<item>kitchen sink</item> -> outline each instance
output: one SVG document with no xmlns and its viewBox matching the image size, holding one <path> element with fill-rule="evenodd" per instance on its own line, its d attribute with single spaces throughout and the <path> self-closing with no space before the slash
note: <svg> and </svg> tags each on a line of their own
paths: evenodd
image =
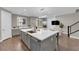
<svg viewBox="0 0 79 59">
<path fill-rule="evenodd" d="M 30 33 L 36 33 L 33 31 L 27 31 Z"/>
</svg>

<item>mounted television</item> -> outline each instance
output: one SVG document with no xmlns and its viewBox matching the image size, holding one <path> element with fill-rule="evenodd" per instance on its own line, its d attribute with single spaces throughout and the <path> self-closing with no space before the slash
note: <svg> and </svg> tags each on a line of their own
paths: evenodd
<svg viewBox="0 0 79 59">
<path fill-rule="evenodd" d="M 57 20 L 53 21 L 50 23 L 53 25 L 59 25 L 61 23 Z"/>
</svg>

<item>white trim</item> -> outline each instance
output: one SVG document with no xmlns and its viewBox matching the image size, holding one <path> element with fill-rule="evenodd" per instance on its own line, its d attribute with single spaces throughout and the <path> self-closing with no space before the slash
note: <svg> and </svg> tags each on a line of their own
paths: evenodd
<svg viewBox="0 0 79 59">
<path fill-rule="evenodd" d="M 69 36 L 72 38 L 79 39 L 79 37 L 73 36 Z"/>
<path fill-rule="evenodd" d="M 79 39 L 79 37 L 78 37 L 71 35 L 70 37 L 72 38 Z M 68 33 L 64 32 L 62 33 L 66 34 Z"/>
<path fill-rule="evenodd" d="M 5 39 L 1 39 L 0 42 L 3 42 Z M 6 39 L 6 40 L 7 40 L 8 39 Z"/>
<path fill-rule="evenodd" d="M 13 38 L 11 37 L 10 37 L 6 39 L 1 39 L 0 42 L 2 42 L 9 39 L 9 38 Z"/>
<path fill-rule="evenodd" d="M 5 40 L 0 40 L 0 43 L 4 41 Z"/>
</svg>

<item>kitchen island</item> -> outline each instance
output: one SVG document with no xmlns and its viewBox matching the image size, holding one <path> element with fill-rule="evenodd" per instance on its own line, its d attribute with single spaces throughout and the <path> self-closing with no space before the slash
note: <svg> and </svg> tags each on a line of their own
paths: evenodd
<svg viewBox="0 0 79 59">
<path fill-rule="evenodd" d="M 33 51 L 52 51 L 56 50 L 57 42 L 57 38 L 58 40 L 57 34 L 60 32 L 56 31 L 52 31 L 47 29 L 42 29 L 38 30 L 35 32 L 32 31 L 32 29 L 21 29 L 21 38 L 22 40 L 28 47 L 30 49 Z"/>
</svg>

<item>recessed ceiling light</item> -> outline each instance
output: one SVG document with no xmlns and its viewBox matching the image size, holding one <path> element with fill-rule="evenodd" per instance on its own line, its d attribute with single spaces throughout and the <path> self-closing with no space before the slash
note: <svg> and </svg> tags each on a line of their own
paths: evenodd
<svg viewBox="0 0 79 59">
<path fill-rule="evenodd" d="M 23 10 L 26 11 L 26 9 Z"/>
<path fill-rule="evenodd" d="M 47 18 L 47 15 L 43 15 L 45 16 L 41 16 L 38 18 Z"/>
<path fill-rule="evenodd" d="M 41 8 L 40 11 L 44 11 L 44 8 Z"/>
</svg>

